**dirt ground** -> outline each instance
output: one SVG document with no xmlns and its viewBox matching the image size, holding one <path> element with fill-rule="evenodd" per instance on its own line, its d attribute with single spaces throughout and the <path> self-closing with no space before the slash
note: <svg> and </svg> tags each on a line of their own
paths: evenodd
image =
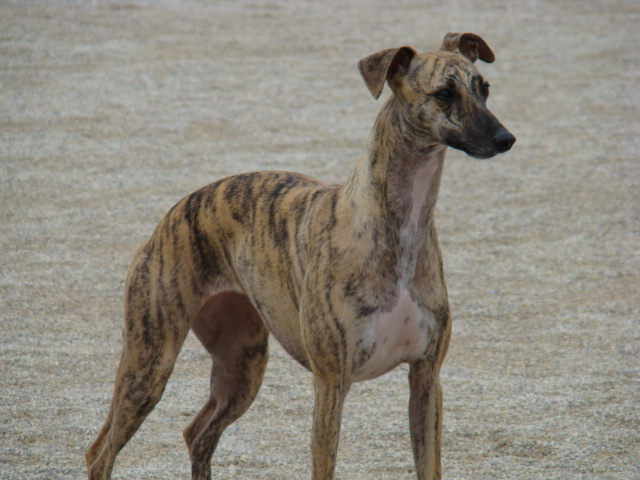
<svg viewBox="0 0 640 480">
<path fill-rule="evenodd" d="M 173 1 L 2 0 L 0 12 L 0 479 L 85 479 L 84 453 L 103 423 L 111 395 L 122 330 L 122 295 L 126 268 L 135 247 L 147 237 L 164 213 L 184 195 L 222 176 L 243 171 L 271 169 L 298 170 L 332 183 L 344 181 L 361 154 L 378 108 L 356 71 L 357 60 L 380 49 L 408 44 L 422 50 L 436 49 L 447 31 L 470 31 L 483 35 L 496 54 L 496 64 L 479 66 L 493 86 L 489 106 L 518 139 L 511 153 L 480 162 L 452 150 L 448 154 L 437 214 L 454 322 L 452 343 L 442 373 L 444 408 L 443 470 L 445 479 L 588 479 L 639 480 L 640 472 L 640 4 L 635 0 L 395 1 Z M 215 479 L 309 479 L 309 442 L 312 401 L 311 376 L 272 342 L 272 357 L 260 395 L 248 413 L 227 431 L 213 460 Z M 348 397 L 342 430 L 337 479 L 414 479 L 407 422 L 407 369 L 401 367 L 381 378 L 355 386 Z M 119 457 L 113 478 L 189 479 L 189 461 L 180 433 L 207 398 L 209 360 L 195 339 L 189 338 L 161 403 Z"/>
</svg>

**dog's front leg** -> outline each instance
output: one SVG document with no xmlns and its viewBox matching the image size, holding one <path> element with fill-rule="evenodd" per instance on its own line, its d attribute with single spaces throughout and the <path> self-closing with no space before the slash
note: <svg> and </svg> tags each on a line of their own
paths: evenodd
<svg viewBox="0 0 640 480">
<path fill-rule="evenodd" d="M 334 476 L 339 439 L 343 404 L 348 391 L 348 387 L 343 380 L 338 378 L 326 379 L 316 375 L 314 379 L 315 401 L 313 416 L 312 441 L 312 448 L 313 480 L 332 480 Z"/>
<path fill-rule="evenodd" d="M 430 362 L 423 360 L 411 364 L 409 375 L 410 392 L 409 411 L 410 431 L 415 465 L 418 480 L 440 480 L 441 476 L 440 443 L 441 439 L 442 415 L 442 392 L 439 380 L 439 372 L 434 370 Z"/>
</svg>

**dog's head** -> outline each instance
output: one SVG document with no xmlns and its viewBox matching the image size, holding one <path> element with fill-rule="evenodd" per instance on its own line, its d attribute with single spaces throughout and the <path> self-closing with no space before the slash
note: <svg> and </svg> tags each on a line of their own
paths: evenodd
<svg viewBox="0 0 640 480">
<path fill-rule="evenodd" d="M 495 59 L 493 52 L 482 38 L 472 33 L 450 33 L 445 36 L 440 51 L 420 54 L 410 47 L 406 47 L 384 50 L 360 60 L 358 67 L 369 90 L 376 100 L 381 94 L 386 81 L 394 92 L 394 99 L 401 110 L 401 121 L 408 137 L 427 146 L 434 143 L 443 144 L 463 151 L 476 158 L 488 158 L 507 151 L 511 148 L 516 139 L 496 118 L 487 108 L 486 103 L 489 93 L 489 85 L 473 64 L 478 59 L 490 63 Z"/>
</svg>

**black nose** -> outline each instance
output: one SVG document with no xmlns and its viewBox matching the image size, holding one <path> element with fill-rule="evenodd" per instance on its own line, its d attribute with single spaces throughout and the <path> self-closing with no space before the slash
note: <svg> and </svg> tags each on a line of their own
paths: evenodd
<svg viewBox="0 0 640 480">
<path fill-rule="evenodd" d="M 504 153 L 511 149 L 516 140 L 515 136 L 505 129 L 503 127 L 493 138 L 495 145 L 499 153 Z"/>
</svg>

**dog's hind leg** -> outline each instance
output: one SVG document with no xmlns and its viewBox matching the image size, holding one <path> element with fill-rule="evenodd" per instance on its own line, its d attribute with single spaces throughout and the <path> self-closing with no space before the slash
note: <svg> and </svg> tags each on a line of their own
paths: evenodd
<svg viewBox="0 0 640 480">
<path fill-rule="evenodd" d="M 245 295 L 233 292 L 222 292 L 209 299 L 201 310 L 192 328 L 194 332 L 211 355 L 213 363 L 211 374 L 210 397 L 208 401 L 184 432 L 184 438 L 189 449 L 192 465 L 192 479 L 197 480 L 209 480 L 211 473 L 211 457 L 225 428 L 243 415 L 256 397 L 262 381 L 268 358 L 268 331 L 259 314 Z"/>
<path fill-rule="evenodd" d="M 125 351 L 122 355 L 118 371 L 114 395 L 107 419 L 97 439 L 86 455 L 90 479 L 108 479 L 117 454 L 136 432 L 144 420 L 153 409 L 160 399 L 173 368 L 173 361 L 167 356 L 163 359 L 150 358 L 149 363 L 143 366 L 139 364 L 133 358 L 138 352 Z"/>
<path fill-rule="evenodd" d="M 89 479 L 109 479 L 116 456 L 137 430 L 161 398 L 179 352 L 189 330 L 189 323 L 182 308 L 167 300 L 168 293 L 159 285 L 152 286 L 148 281 L 151 255 L 143 249 L 133 265 L 126 290 L 124 344 L 116 378 L 114 393 L 107 419 L 95 442 L 86 453 Z"/>
</svg>

